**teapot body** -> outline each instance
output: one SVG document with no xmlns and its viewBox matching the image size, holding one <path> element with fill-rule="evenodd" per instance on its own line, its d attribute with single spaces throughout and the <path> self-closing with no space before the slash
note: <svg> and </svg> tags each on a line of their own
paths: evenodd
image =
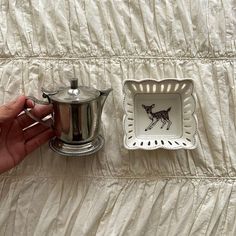
<svg viewBox="0 0 236 236">
<path fill-rule="evenodd" d="M 43 97 L 47 98 L 48 102 L 39 100 L 34 97 L 27 97 L 37 103 L 47 105 L 52 103 L 53 107 L 52 117 L 50 125 L 46 122 L 37 118 L 29 111 L 25 109 L 26 114 L 36 121 L 52 128 L 55 130 L 56 136 L 49 143 L 51 148 L 57 153 L 68 156 L 80 156 L 89 155 L 98 151 L 103 146 L 104 142 L 103 138 L 99 133 L 101 121 L 102 110 L 107 97 L 112 90 L 113 89 L 97 90 L 93 88 L 84 86 L 78 86 L 78 80 L 75 78 L 71 80 L 71 86 L 53 91 L 48 91 L 42 88 Z"/>
<path fill-rule="evenodd" d="M 73 104 L 56 102 L 52 101 L 53 107 L 53 127 L 56 132 L 57 138 L 66 143 L 71 144 L 81 144 L 89 142 L 94 139 L 99 135 L 100 124 L 101 122 L 101 113 L 102 111 L 100 101 L 95 99 L 89 102 L 78 104 Z"/>
</svg>

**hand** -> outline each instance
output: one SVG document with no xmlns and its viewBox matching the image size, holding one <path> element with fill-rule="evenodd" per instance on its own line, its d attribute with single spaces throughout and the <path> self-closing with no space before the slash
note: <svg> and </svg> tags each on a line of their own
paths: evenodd
<svg viewBox="0 0 236 236">
<path fill-rule="evenodd" d="M 24 108 L 25 104 L 32 109 L 32 113 L 38 118 L 42 118 L 46 116 L 51 113 L 52 109 L 50 105 L 47 106 L 37 105 L 34 107 L 33 103 L 24 96 L 20 96 L 16 100 L 5 105 L 0 106 L 0 173 L 8 170 L 15 166 L 19 163 L 30 153 L 44 143 L 54 136 L 54 132 L 49 128 L 41 124 L 37 123 L 25 114 L 21 112 L 25 109 Z"/>
</svg>

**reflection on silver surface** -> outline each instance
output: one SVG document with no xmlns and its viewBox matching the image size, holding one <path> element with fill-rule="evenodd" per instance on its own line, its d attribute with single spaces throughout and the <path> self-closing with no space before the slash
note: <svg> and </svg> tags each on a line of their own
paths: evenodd
<svg viewBox="0 0 236 236">
<path fill-rule="evenodd" d="M 99 131 L 100 127 L 101 111 L 101 106 L 99 105 L 97 99 L 89 103 L 79 104 L 71 104 L 57 103 L 53 103 L 54 113 L 54 118 L 53 116 L 54 124 L 54 129 L 56 130 L 58 138 L 67 143 L 74 144 L 81 144 L 89 142 L 93 139 L 98 136 Z"/>
<path fill-rule="evenodd" d="M 99 136 L 90 142 L 83 144 L 78 145 L 68 144 L 63 142 L 59 139 L 57 138 L 53 138 L 50 142 L 49 144 L 51 149 L 57 153 L 61 155 L 67 156 L 71 156 L 78 157 L 90 155 L 95 153 L 100 150 L 103 146 L 104 145 L 104 141 L 103 137 L 99 135 Z"/>
<path fill-rule="evenodd" d="M 48 99 L 48 102 L 41 101 L 33 97 L 28 97 L 37 103 L 42 104 L 52 104 L 53 106 L 52 121 L 50 125 L 55 131 L 57 137 L 50 141 L 50 147 L 55 151 L 63 155 L 73 155 L 80 155 L 80 153 L 87 154 L 93 153 L 102 147 L 104 140 L 99 134 L 102 110 L 107 97 L 112 90 L 111 88 L 106 90 L 99 90 L 85 86 L 78 86 L 78 80 L 74 77 L 71 81 L 71 87 L 61 88 L 57 91 L 49 91 L 42 88 L 43 97 Z M 29 113 L 26 108 L 26 114 L 37 121 L 45 125 L 48 125 L 46 123 Z"/>
</svg>

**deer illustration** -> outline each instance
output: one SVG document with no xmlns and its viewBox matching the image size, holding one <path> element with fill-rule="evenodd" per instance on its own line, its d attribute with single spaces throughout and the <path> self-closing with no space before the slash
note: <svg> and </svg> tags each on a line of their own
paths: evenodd
<svg viewBox="0 0 236 236">
<path fill-rule="evenodd" d="M 172 123 L 169 119 L 169 114 L 168 114 L 171 109 L 171 107 L 170 106 L 167 110 L 163 110 L 153 113 L 152 110 L 155 106 L 155 104 L 150 105 L 152 106 L 147 106 L 143 104 L 142 105 L 142 106 L 145 110 L 148 116 L 151 121 L 151 122 L 147 128 L 146 127 L 145 131 L 150 130 L 154 127 L 159 120 L 161 120 L 162 124 L 161 128 L 163 128 L 166 123 L 168 123 L 167 125 L 167 129 L 168 131 Z"/>
</svg>

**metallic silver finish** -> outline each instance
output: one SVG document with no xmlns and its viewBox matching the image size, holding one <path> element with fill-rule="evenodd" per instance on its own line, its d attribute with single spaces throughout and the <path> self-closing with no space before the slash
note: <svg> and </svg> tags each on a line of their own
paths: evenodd
<svg viewBox="0 0 236 236">
<path fill-rule="evenodd" d="M 103 109 L 103 107 L 107 98 L 107 97 L 109 94 L 113 89 L 112 88 L 108 88 L 110 89 L 102 90 L 100 92 L 100 96 L 99 100 L 100 98 L 101 109 Z"/>
<path fill-rule="evenodd" d="M 54 128 L 57 132 L 58 138 L 66 143 L 75 144 L 81 144 L 89 142 L 98 136 L 100 127 L 101 109 L 101 105 L 99 100 L 94 100 L 88 103 L 78 104 L 74 104 L 60 103 L 52 101 L 54 113 L 53 116 L 54 124 Z"/>
<path fill-rule="evenodd" d="M 27 96 L 27 99 L 31 100 L 35 103 L 43 105 L 48 105 L 51 103 L 49 102 L 42 101 L 32 96 Z"/>
<path fill-rule="evenodd" d="M 102 142 L 99 134 L 102 110 L 107 97 L 112 90 L 110 89 L 100 91 L 86 86 L 78 86 L 78 82 L 77 79 L 71 79 L 71 86 L 60 90 L 51 92 L 44 89 L 42 91 L 44 97 L 48 99 L 49 103 L 43 102 L 45 105 L 50 103 L 53 105 L 52 124 L 53 129 L 56 131 L 57 137 L 53 142 L 52 140 L 50 146 L 53 150 L 57 150 L 58 153 L 62 152 L 66 155 L 74 150 L 74 154 L 83 152 L 83 156 L 86 152 L 90 153 L 98 150 L 98 146 L 100 147 Z M 30 117 L 43 124 L 45 123 L 34 116 L 26 110 L 26 112 Z M 37 103 L 43 103 L 35 98 L 29 97 L 30 98 Z M 96 140 L 96 146 L 94 143 Z M 88 146 L 90 148 L 84 148 Z"/>
<path fill-rule="evenodd" d="M 71 89 L 78 89 L 78 79 L 76 78 L 72 78 L 70 82 L 71 85 Z"/>
<path fill-rule="evenodd" d="M 57 90 L 51 91 L 45 90 L 47 89 L 42 88 L 43 96 L 44 97 L 48 98 L 50 100 L 61 103 L 71 103 L 76 104 L 88 102 L 92 100 L 98 99 L 100 97 L 101 93 L 100 91 L 91 87 L 85 86 L 77 86 L 77 82 L 73 79 L 72 78 L 70 87 L 60 88 Z"/>
<path fill-rule="evenodd" d="M 104 139 L 100 134 L 98 137 L 94 139 L 90 142 L 84 144 L 78 145 L 74 145 L 65 143 L 59 139 L 58 138 L 54 138 L 50 140 L 49 145 L 52 150 L 61 155 L 67 156 L 71 156 L 78 157 L 87 156 L 95 153 L 101 149 L 103 147 L 104 143 Z"/>
</svg>

